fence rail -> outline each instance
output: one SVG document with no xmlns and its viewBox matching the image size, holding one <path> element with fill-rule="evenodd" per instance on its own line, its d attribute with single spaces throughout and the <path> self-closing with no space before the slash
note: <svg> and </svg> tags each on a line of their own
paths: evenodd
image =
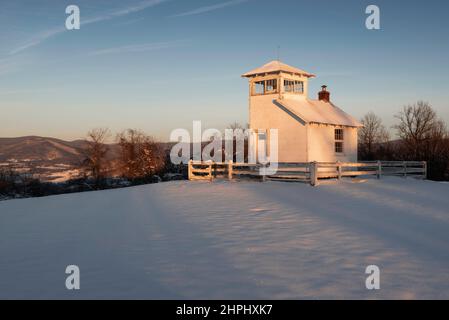
<svg viewBox="0 0 449 320">
<path fill-rule="evenodd" d="M 317 186 L 319 179 L 323 179 L 364 176 L 374 175 L 379 179 L 383 176 L 401 176 L 406 177 L 411 176 L 426 179 L 427 175 L 427 166 L 426 162 L 411 161 L 370 161 L 351 163 L 353 162 L 315 162 L 293 163 L 278 163 L 278 167 L 275 174 L 271 175 L 261 175 L 260 170 L 264 165 L 258 164 L 223 162 L 218 163 L 209 161 L 203 162 L 190 160 L 188 164 L 188 176 L 189 180 L 211 180 L 217 177 L 226 177 L 231 180 L 235 177 L 244 177 L 257 178 L 263 180 L 300 181 L 309 183 Z"/>
</svg>

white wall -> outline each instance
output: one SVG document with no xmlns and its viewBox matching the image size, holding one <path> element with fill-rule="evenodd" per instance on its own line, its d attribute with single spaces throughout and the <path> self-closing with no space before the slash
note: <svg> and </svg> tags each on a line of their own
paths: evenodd
<svg viewBox="0 0 449 320">
<path fill-rule="evenodd" d="M 305 125 L 301 123 L 273 103 L 273 100 L 278 98 L 277 94 L 270 95 L 250 96 L 250 128 L 254 130 L 263 129 L 278 129 L 278 162 L 307 162 L 307 152 L 306 148 L 307 138 L 307 131 Z"/>
<path fill-rule="evenodd" d="M 308 148 L 308 161 L 327 162 L 343 161 L 350 162 L 357 162 L 357 129 L 349 127 L 336 127 L 331 125 L 315 124 L 307 124 Z M 335 153 L 335 139 L 334 132 L 335 128 L 341 128 L 344 130 L 343 153 Z"/>
</svg>

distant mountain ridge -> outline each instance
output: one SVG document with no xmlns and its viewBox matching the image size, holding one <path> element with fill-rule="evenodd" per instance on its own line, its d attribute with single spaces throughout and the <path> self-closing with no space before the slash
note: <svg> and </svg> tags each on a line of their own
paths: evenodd
<svg viewBox="0 0 449 320">
<path fill-rule="evenodd" d="M 35 136 L 22 136 L 24 137 L 0 138 L 0 163 L 25 163 L 29 162 L 42 163 L 58 163 L 79 166 L 81 162 L 85 159 L 85 155 L 84 151 L 87 145 L 85 140 L 66 141 L 58 138 Z M 106 144 L 109 148 L 106 158 L 110 160 L 118 159 L 120 152 L 118 143 Z M 169 150 L 174 143 L 169 143 L 161 142 L 160 144 L 165 150 Z"/>
<path fill-rule="evenodd" d="M 0 162 L 11 161 L 24 162 L 29 161 L 56 162 L 60 163 L 75 164 L 80 163 L 84 157 L 83 154 L 83 149 L 86 145 L 86 142 L 82 140 L 66 141 L 56 138 L 33 136 L 24 136 L 26 137 L 6 138 L 0 138 Z"/>
</svg>

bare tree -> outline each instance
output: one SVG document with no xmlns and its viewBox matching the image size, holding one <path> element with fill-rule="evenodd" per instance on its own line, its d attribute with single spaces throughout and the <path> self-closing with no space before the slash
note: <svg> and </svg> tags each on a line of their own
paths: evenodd
<svg viewBox="0 0 449 320">
<path fill-rule="evenodd" d="M 107 140 L 110 135 L 109 129 L 105 128 L 97 128 L 88 132 L 86 142 L 85 155 L 84 166 L 89 175 L 93 177 L 97 186 L 99 185 L 101 180 L 104 176 L 107 168 L 106 155 L 109 149 L 108 145 L 106 144 Z"/>
<path fill-rule="evenodd" d="M 12 190 L 14 186 L 16 181 L 17 181 L 19 176 L 13 169 L 9 168 L 0 167 L 0 195 L 3 194 L 7 195 L 6 194 Z"/>
<path fill-rule="evenodd" d="M 402 111 L 398 113 L 395 117 L 399 120 L 398 124 L 393 127 L 397 129 L 398 135 L 402 140 L 411 158 L 415 160 L 422 159 L 425 155 L 425 144 L 431 139 L 438 125 L 439 120 L 438 120 L 436 112 L 432 108 L 428 102 L 418 101 L 416 104 L 405 106 Z"/>
<path fill-rule="evenodd" d="M 428 161 L 429 165 L 429 177 L 438 180 L 447 178 L 447 172 L 449 165 L 449 141 L 448 132 L 445 123 L 439 118 L 429 103 L 420 101 L 415 104 L 406 106 L 395 116 L 400 122 L 394 126 L 398 130 L 398 135 L 402 140 L 399 157 L 405 160 L 413 160 Z"/>
<path fill-rule="evenodd" d="M 240 122 L 235 121 L 234 122 L 228 125 L 227 129 L 233 129 L 231 130 L 241 129 L 243 130 L 248 127 L 248 125 L 244 126 L 239 123 Z"/>
<path fill-rule="evenodd" d="M 121 163 L 122 175 L 130 179 L 147 178 L 159 172 L 165 166 L 165 156 L 163 148 L 151 137 L 141 131 L 133 129 L 128 129 L 117 135 L 117 141 L 120 147 L 121 156 L 120 159 Z"/>
<path fill-rule="evenodd" d="M 376 115 L 372 112 L 368 112 L 361 120 L 362 125 L 363 123 L 363 127 L 359 129 L 358 133 L 359 147 L 360 154 L 362 159 L 368 160 L 372 160 L 375 156 L 376 151 L 378 150 L 381 144 L 387 143 L 390 137 L 388 132 L 382 123 L 382 119 Z"/>
<path fill-rule="evenodd" d="M 236 121 L 234 121 L 234 122 L 228 125 L 227 129 L 232 129 L 234 133 L 232 144 L 232 160 L 235 162 L 239 162 L 237 161 L 239 157 L 243 157 L 244 161 L 247 161 L 248 155 L 248 136 L 245 135 L 245 130 L 249 128 L 249 124 L 243 125 Z M 238 135 L 242 135 L 243 133 L 243 146 L 238 144 L 237 141 Z M 223 161 L 226 154 L 227 150 L 223 149 L 222 151 L 223 157 Z"/>
</svg>

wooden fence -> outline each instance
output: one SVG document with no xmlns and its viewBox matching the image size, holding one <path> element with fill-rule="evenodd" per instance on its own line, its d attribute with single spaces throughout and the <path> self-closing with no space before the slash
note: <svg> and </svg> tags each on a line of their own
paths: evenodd
<svg viewBox="0 0 449 320">
<path fill-rule="evenodd" d="M 190 160 L 188 164 L 188 176 L 189 180 L 211 180 L 217 177 L 225 177 L 230 180 L 236 177 L 245 177 L 256 178 L 261 180 L 300 181 L 309 183 L 312 185 L 317 185 L 319 180 L 323 179 L 364 176 L 374 175 L 379 179 L 383 176 L 390 176 L 417 177 L 425 180 L 427 176 L 427 166 L 426 162 L 411 161 L 370 161 L 353 163 L 351 162 L 315 162 L 293 163 L 278 163 L 278 167 L 275 174 L 271 175 L 260 175 L 259 170 L 264 166 L 260 164 L 234 163 L 232 161 L 219 163 L 211 162 L 198 162 Z"/>
<path fill-rule="evenodd" d="M 262 179 L 265 178 L 259 175 L 259 168 L 262 166 L 258 164 L 240 163 L 233 163 L 232 161 L 219 163 L 210 161 L 200 162 L 190 160 L 188 164 L 188 176 L 189 180 L 211 180 L 217 177 L 226 177 L 231 180 L 235 176 L 247 176 L 249 177 Z"/>
</svg>

